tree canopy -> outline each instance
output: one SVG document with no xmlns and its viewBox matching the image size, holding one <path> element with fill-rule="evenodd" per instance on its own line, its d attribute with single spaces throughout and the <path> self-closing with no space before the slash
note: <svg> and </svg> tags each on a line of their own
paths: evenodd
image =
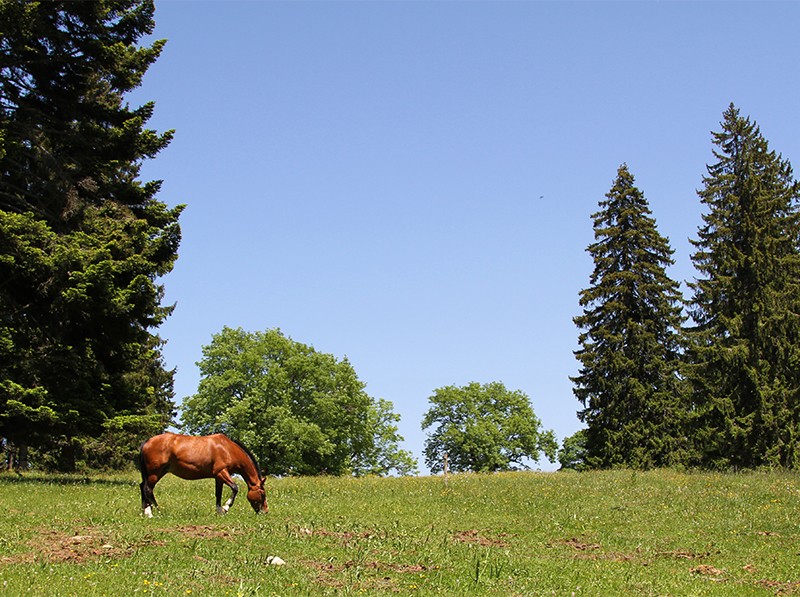
<svg viewBox="0 0 800 597">
<path fill-rule="evenodd" d="M 172 132 L 158 133 L 145 127 L 155 108 L 151 102 L 136 108 L 124 103 L 124 95 L 139 85 L 145 72 L 161 53 L 163 40 L 142 48 L 137 41 L 153 31 L 153 2 L 145 0 L 102 0 L 94 2 L 32 2 L 5 0 L 0 3 L 0 281 L 0 435 L 12 445 L 46 449 L 53 467 L 73 469 L 83 438 L 100 435 L 113 417 L 156 416 L 162 429 L 174 413 L 172 372 L 165 369 L 161 354 L 162 340 L 153 332 L 173 309 L 162 305 L 163 289 L 158 280 L 172 269 L 180 240 L 179 215 L 182 207 L 170 208 L 156 199 L 161 182 L 141 182 L 138 177 L 143 161 L 153 157 L 170 142 Z"/>
<path fill-rule="evenodd" d="M 571 470 L 580 471 L 587 470 L 588 466 L 586 462 L 586 429 L 581 429 L 572 435 L 563 439 L 562 447 L 558 452 L 558 461 L 561 466 L 559 470 Z"/>
<path fill-rule="evenodd" d="M 395 414 L 389 401 L 371 398 L 347 358 L 341 360 L 287 337 L 275 328 L 260 333 L 226 327 L 212 338 L 211 343 L 203 348 L 203 358 L 199 364 L 202 377 L 196 394 L 185 399 L 181 409 L 183 429 L 191 433 L 223 432 L 245 443 L 254 453 L 269 474 L 333 474 L 410 474 L 416 470 L 416 462 L 408 452 L 399 448 L 400 437 L 395 426 L 400 417 Z"/>
<path fill-rule="evenodd" d="M 424 448 L 426 465 L 435 473 L 443 470 L 444 458 L 446 454 L 452 471 L 492 472 L 527 468 L 526 460 L 538 462 L 542 452 L 552 463 L 555 459 L 557 444 L 553 432 L 541 430 L 541 421 L 536 417 L 528 397 L 520 391 L 510 391 L 500 382 L 481 384 L 474 382 L 462 387 L 450 386 L 437 389 L 429 399 L 431 406 L 423 418 L 422 430 L 432 428 Z"/>
</svg>

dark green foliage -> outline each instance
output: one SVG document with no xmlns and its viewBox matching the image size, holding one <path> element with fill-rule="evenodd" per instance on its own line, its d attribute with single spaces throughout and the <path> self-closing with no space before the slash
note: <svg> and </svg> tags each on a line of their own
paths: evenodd
<svg viewBox="0 0 800 597">
<path fill-rule="evenodd" d="M 562 447 L 558 452 L 558 461 L 561 466 L 559 470 L 569 470 L 582 471 L 587 469 L 586 458 L 586 436 L 587 434 L 586 429 L 581 429 L 571 436 L 568 437 L 563 440 Z"/>
<path fill-rule="evenodd" d="M 434 427 L 425 443 L 424 455 L 427 466 L 435 473 L 443 470 L 445 454 L 448 459 L 450 469 L 456 472 L 493 472 L 526 468 L 525 460 L 530 459 L 538 462 L 540 453 L 544 453 L 551 462 L 555 460 L 557 445 L 553 431 L 542 431 L 540 421 L 535 415 L 527 396 L 519 391 L 508 391 L 502 383 L 496 382 L 482 385 L 474 382 L 462 387 L 449 386 L 437 389 L 429 399 L 431 406 L 423 418 L 422 430 Z"/>
<path fill-rule="evenodd" d="M 85 464 L 87 468 L 94 471 L 101 470 L 118 470 L 137 467 L 141 444 L 149 438 L 162 432 L 165 427 L 163 415 L 155 414 L 147 415 L 120 415 L 104 421 L 102 432 L 99 436 L 84 439 L 82 448 L 85 455 Z"/>
<path fill-rule="evenodd" d="M 123 102 L 123 95 L 138 86 L 149 65 L 159 56 L 163 42 L 139 48 L 136 41 L 153 30 L 153 2 L 128 0 L 30 3 L 18 0 L 0 1 L 0 281 L 0 435 L 14 444 L 25 443 L 51 453 L 53 467 L 72 469 L 86 437 L 100 436 L 108 421 L 120 416 L 156 415 L 164 426 L 172 417 L 172 373 L 164 368 L 161 355 L 162 340 L 152 332 L 172 310 L 161 305 L 163 290 L 156 280 L 172 269 L 180 239 L 178 218 L 181 208 L 170 209 L 155 198 L 160 182 L 141 183 L 137 178 L 143 160 L 154 156 L 170 142 L 171 132 L 161 135 L 144 127 L 153 110 L 152 103 L 133 109 Z"/>
<path fill-rule="evenodd" d="M 699 444 L 701 465 L 725 467 L 753 467 L 762 465 L 796 467 L 800 462 L 800 377 L 800 230 L 797 204 L 800 185 L 794 180 L 790 164 L 769 148 L 758 127 L 731 105 L 724 115 L 721 132 L 713 134 L 717 162 L 709 166 L 699 196 L 706 209 L 692 258 L 700 276 L 691 286 L 694 292 L 690 305 L 695 326 L 688 331 L 690 346 L 687 374 L 692 383 L 696 416 L 694 432 Z"/>
<path fill-rule="evenodd" d="M 224 328 L 203 351 L 203 359 L 199 364 L 202 377 L 197 394 L 185 399 L 182 406 L 183 427 L 188 433 L 204 434 L 223 432 L 247 445 L 254 453 L 266 473 L 283 475 L 344 474 L 387 474 L 393 470 L 402 475 L 415 472 L 416 464 L 408 452 L 399 449 L 400 438 L 395 423 L 400 419 L 392 410 L 392 404 L 384 400 L 374 401 L 364 390 L 365 384 L 359 380 L 351 364 L 286 337 L 278 330 L 250 333 L 240 329 Z"/>
<path fill-rule="evenodd" d="M 578 415 L 587 425 L 585 438 L 586 464 L 592 467 L 626 466 L 644 468 L 674 464 L 683 458 L 686 445 L 683 428 L 685 413 L 678 369 L 680 352 L 681 300 L 677 283 L 667 276 L 665 268 L 672 264 L 672 251 L 667 240 L 658 233 L 646 199 L 636 187 L 627 166 L 622 165 L 613 186 L 593 217 L 596 241 L 587 248 L 595 263 L 590 280 L 591 286 L 580 293 L 580 304 L 585 311 L 573 321 L 583 330 L 579 337 L 580 348 L 575 354 L 581 364 L 579 375 L 573 378 L 575 395 L 585 407 Z"/>
</svg>

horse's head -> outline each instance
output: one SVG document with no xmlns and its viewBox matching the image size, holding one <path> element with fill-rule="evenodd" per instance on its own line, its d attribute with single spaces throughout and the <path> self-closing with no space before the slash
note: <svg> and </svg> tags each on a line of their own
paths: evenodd
<svg viewBox="0 0 800 597">
<path fill-rule="evenodd" d="M 266 500 L 266 495 L 264 487 L 265 478 L 260 478 L 258 485 L 248 488 L 247 498 L 253 508 L 257 514 L 268 512 L 268 506 Z"/>
</svg>

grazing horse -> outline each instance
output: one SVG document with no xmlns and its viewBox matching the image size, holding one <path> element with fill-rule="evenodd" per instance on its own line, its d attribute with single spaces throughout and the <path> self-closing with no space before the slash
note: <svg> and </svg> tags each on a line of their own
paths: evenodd
<svg viewBox="0 0 800 597">
<path fill-rule="evenodd" d="M 247 497 L 256 513 L 268 512 L 264 487 L 265 480 L 253 455 L 244 445 L 221 434 L 198 437 L 176 434 L 168 432 L 151 437 L 141 445 L 138 465 L 142 475 L 142 481 L 140 485 L 143 513 L 147 517 L 152 517 L 152 506 L 158 507 L 153 492 L 154 486 L 165 474 L 171 473 L 187 481 L 213 477 L 216 481 L 216 505 L 218 513 L 225 514 L 233 504 L 239 488 L 231 475 L 240 474 L 248 486 Z M 221 505 L 223 484 L 231 488 L 232 494 L 225 504 Z"/>
</svg>

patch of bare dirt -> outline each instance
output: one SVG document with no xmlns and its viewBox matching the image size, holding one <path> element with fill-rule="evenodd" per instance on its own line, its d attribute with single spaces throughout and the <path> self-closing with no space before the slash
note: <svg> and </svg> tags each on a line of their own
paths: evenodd
<svg viewBox="0 0 800 597">
<path fill-rule="evenodd" d="M 553 547 L 557 545 L 566 546 L 576 551 L 574 558 L 582 560 L 602 560 L 624 562 L 636 560 L 641 557 L 641 549 L 638 548 L 634 553 L 612 552 L 602 551 L 600 544 L 589 542 L 583 539 L 573 537 L 573 538 L 558 540 L 547 543 L 547 547 Z M 648 562 L 644 561 L 643 564 L 648 566 Z"/>
<path fill-rule="evenodd" d="M 9 556 L 4 556 L 0 561 L 7 564 L 28 563 L 43 561 L 55 563 L 70 562 L 78 563 L 105 558 L 113 558 L 124 557 L 130 554 L 132 550 L 129 546 L 119 545 L 109 538 L 103 536 L 97 529 L 83 529 L 78 533 L 73 534 L 49 529 L 39 531 L 25 543 L 32 551 L 19 553 Z"/>
<path fill-rule="evenodd" d="M 700 565 L 696 567 L 691 569 L 692 573 L 704 576 L 721 577 L 725 572 L 712 566 L 708 565 Z"/>
<path fill-rule="evenodd" d="M 790 595 L 794 595 L 800 593 L 800 582 L 793 582 L 775 581 L 763 579 L 756 581 L 755 584 L 776 592 L 774 593 L 779 596 Z"/>
<path fill-rule="evenodd" d="M 377 561 L 371 561 L 364 564 L 363 566 L 370 569 L 379 570 L 386 570 L 403 574 L 416 574 L 425 572 L 431 569 L 427 566 L 422 564 L 400 564 L 388 563 Z M 357 564 L 353 561 L 345 563 L 345 568 L 354 566 Z"/>
<path fill-rule="evenodd" d="M 321 537 L 337 539 L 343 546 L 348 547 L 352 543 L 356 541 L 373 539 L 374 538 L 385 539 L 387 536 L 384 531 L 370 530 L 366 530 L 358 532 L 350 531 L 330 531 L 324 528 L 311 529 L 307 528 L 299 528 L 295 531 L 298 536 L 317 537 Z"/>
<path fill-rule="evenodd" d="M 661 552 L 655 554 L 659 557 L 671 558 L 675 559 L 698 560 L 707 558 L 711 556 L 711 552 L 705 552 L 699 553 L 688 550 L 671 550 L 673 551 Z"/>
<path fill-rule="evenodd" d="M 360 566 L 365 569 L 384 571 L 390 571 L 400 573 L 422 573 L 432 568 L 423 564 L 404 564 L 388 563 L 374 560 L 372 561 L 361 563 L 351 560 L 338 564 L 330 562 L 322 562 L 311 560 L 301 560 L 300 563 L 312 568 L 329 572 L 339 572 Z"/>
<path fill-rule="evenodd" d="M 43 561 L 55 563 L 79 563 L 106 558 L 115 558 L 128 557 L 139 547 L 152 546 L 163 547 L 169 543 L 165 540 L 146 537 L 133 545 L 119 541 L 103 533 L 100 529 L 90 527 L 81 529 L 73 533 L 48 529 L 40 529 L 25 544 L 31 550 L 0 557 L 0 564 L 30 563 Z M 165 532 L 179 533 L 187 538 L 198 539 L 233 539 L 234 532 L 205 525 L 187 525 L 177 528 L 161 529 Z"/>
<path fill-rule="evenodd" d="M 331 588 L 346 588 L 358 591 L 387 591 L 397 593 L 405 591 L 388 573 L 401 574 L 420 574 L 432 569 L 431 567 L 421 564 L 400 564 L 377 561 L 372 561 L 361 563 L 352 560 L 342 563 L 322 562 L 311 560 L 302 560 L 300 563 L 317 571 L 316 583 Z M 343 574 L 352 574 L 352 570 L 358 568 L 372 573 L 368 575 L 361 575 L 354 581 L 352 576 L 342 577 Z"/>
<path fill-rule="evenodd" d="M 189 538 L 198 539 L 213 539 L 217 538 L 232 539 L 234 535 L 233 532 L 208 525 L 186 525 L 186 526 L 170 529 L 162 529 L 169 532 L 176 532 Z"/>
<path fill-rule="evenodd" d="M 452 538 L 455 542 L 472 544 L 489 547 L 510 547 L 508 540 L 512 535 L 506 533 L 502 533 L 492 536 L 475 529 L 460 531 L 454 534 Z"/>
<path fill-rule="evenodd" d="M 548 543 L 548 547 L 552 547 L 555 545 L 561 545 L 566 546 L 578 551 L 585 551 L 598 550 L 601 548 L 600 544 L 586 542 L 585 540 L 573 537 L 573 538 L 552 541 Z"/>
</svg>

